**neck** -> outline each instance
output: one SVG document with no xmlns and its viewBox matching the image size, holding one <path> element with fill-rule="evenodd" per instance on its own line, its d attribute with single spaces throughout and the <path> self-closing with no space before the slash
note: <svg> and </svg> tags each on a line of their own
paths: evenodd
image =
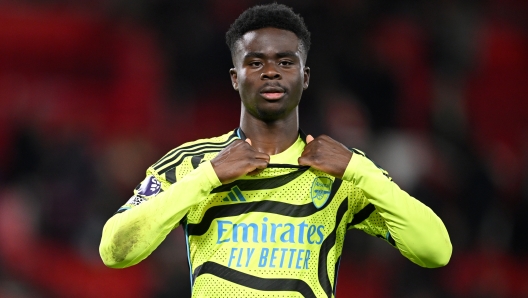
<svg viewBox="0 0 528 298">
<path fill-rule="evenodd" d="M 240 126 L 247 138 L 251 139 L 252 146 L 260 152 L 261 152 L 271 155 L 277 154 L 284 151 L 293 144 L 294 144 L 298 137 L 299 126 L 297 109 L 288 117 L 271 122 L 265 122 L 252 116 L 243 109 L 241 117 Z"/>
</svg>

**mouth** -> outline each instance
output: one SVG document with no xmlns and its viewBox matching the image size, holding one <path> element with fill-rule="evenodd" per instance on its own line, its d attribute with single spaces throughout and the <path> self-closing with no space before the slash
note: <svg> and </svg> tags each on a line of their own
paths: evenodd
<svg viewBox="0 0 528 298">
<path fill-rule="evenodd" d="M 277 100 L 283 97 L 284 95 L 284 93 L 261 93 L 262 96 L 268 100 Z"/>
<path fill-rule="evenodd" d="M 272 101 L 280 99 L 286 94 L 285 89 L 279 86 L 266 86 L 260 90 L 260 92 L 261 96 L 268 100 L 272 100 Z"/>
</svg>

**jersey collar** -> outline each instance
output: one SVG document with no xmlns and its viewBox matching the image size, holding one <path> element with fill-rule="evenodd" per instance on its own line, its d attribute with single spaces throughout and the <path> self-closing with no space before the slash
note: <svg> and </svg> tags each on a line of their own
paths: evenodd
<svg viewBox="0 0 528 298">
<path fill-rule="evenodd" d="M 296 142 L 289 148 L 286 151 L 270 156 L 271 158 L 268 168 L 294 168 L 306 170 L 310 166 L 302 166 L 298 165 L 298 159 L 306 142 L 306 135 L 303 131 L 299 129 L 299 136 Z M 240 139 L 244 140 L 247 138 L 241 128 L 237 128 L 234 132 Z M 303 141 L 304 145 L 299 148 L 299 138 Z"/>
<path fill-rule="evenodd" d="M 239 127 L 234 130 L 234 131 L 237 136 L 241 139 L 243 140 L 247 139 L 246 135 L 245 134 L 240 127 Z M 306 134 L 301 130 L 303 129 L 299 129 L 299 137 L 305 142 L 303 143 L 307 143 L 306 140 Z"/>
</svg>

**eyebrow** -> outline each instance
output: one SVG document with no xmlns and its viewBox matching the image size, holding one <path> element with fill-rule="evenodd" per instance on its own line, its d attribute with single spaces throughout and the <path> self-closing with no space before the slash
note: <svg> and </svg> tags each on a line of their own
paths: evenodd
<svg viewBox="0 0 528 298">
<path fill-rule="evenodd" d="M 248 58 L 263 58 L 266 56 L 263 53 L 259 52 L 249 52 L 243 57 L 247 59 Z"/>
<path fill-rule="evenodd" d="M 261 52 L 248 52 L 244 57 L 245 59 L 250 58 L 265 58 L 265 54 Z M 280 58 L 287 57 L 297 57 L 296 52 L 290 51 L 284 51 L 276 54 L 276 56 Z"/>
<path fill-rule="evenodd" d="M 296 52 L 290 51 L 283 51 L 285 52 L 281 52 L 277 53 L 277 55 L 279 58 L 288 57 L 297 57 Z"/>
</svg>

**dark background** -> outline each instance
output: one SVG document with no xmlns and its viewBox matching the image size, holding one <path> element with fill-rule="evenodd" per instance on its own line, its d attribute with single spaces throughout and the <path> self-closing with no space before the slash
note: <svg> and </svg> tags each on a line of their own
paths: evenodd
<svg viewBox="0 0 528 298">
<path fill-rule="evenodd" d="M 103 224 L 131 195 L 134 187 L 144 178 L 146 168 L 169 150 L 186 141 L 222 134 L 238 126 L 240 103 L 237 93 L 232 90 L 228 73 L 232 61 L 223 37 L 229 26 L 243 10 L 261 1 L 176 0 L 43 1 L 0 1 L 0 297 L 190 297 L 190 287 L 183 232 L 178 227 L 146 261 L 129 269 L 117 270 L 105 268 L 97 252 Z M 283 1 L 303 16 L 312 35 L 312 48 L 307 63 L 311 68 L 311 83 L 300 104 L 301 128 L 314 135 L 325 133 L 349 146 L 361 149 L 387 170 L 401 187 L 428 205 L 443 219 L 455 248 L 450 263 L 442 269 L 423 269 L 406 260 L 397 251 L 379 239 L 354 231 L 348 233 L 339 275 L 337 297 L 528 297 L 528 94 L 528 1 L 519 0 L 467 1 L 447 0 L 409 1 L 351 0 Z"/>
</svg>

